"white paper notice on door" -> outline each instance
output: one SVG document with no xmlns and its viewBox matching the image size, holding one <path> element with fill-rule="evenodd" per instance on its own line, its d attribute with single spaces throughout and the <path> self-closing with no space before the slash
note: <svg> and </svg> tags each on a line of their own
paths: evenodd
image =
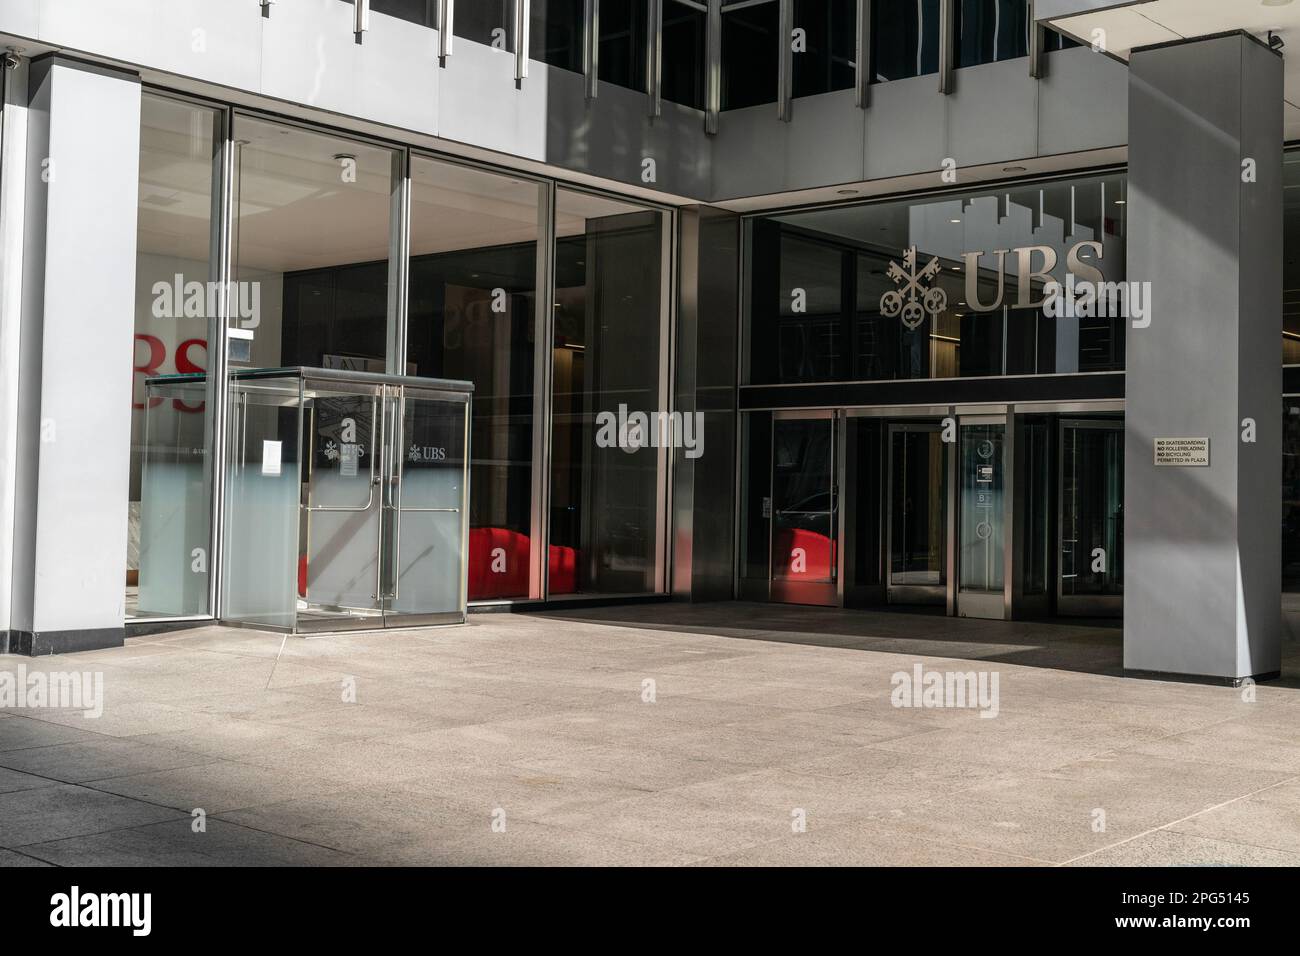
<svg viewBox="0 0 1300 956">
<path fill-rule="evenodd" d="M 261 469 L 261 474 L 267 476 L 277 476 L 281 475 L 282 453 L 282 443 L 279 441 L 263 440 L 263 445 Z"/>
<path fill-rule="evenodd" d="M 359 454 L 358 450 L 360 446 L 356 443 L 349 443 L 345 442 L 340 445 L 340 476 L 356 477 Z"/>
</svg>

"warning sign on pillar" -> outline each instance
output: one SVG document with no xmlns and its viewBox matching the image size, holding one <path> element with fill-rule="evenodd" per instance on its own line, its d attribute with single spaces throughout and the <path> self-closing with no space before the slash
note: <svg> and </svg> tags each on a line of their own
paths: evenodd
<svg viewBox="0 0 1300 956">
<path fill-rule="evenodd" d="M 1204 437 L 1154 438 L 1154 465 L 1159 466 L 1209 466 L 1209 437 Z"/>
</svg>

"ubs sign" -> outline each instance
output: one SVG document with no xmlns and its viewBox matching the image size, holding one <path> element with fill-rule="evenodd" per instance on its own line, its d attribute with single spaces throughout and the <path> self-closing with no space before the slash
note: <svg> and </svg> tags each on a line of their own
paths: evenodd
<svg viewBox="0 0 1300 956">
<path fill-rule="evenodd" d="M 1016 308 L 1040 308 L 1046 300 L 1046 294 L 1034 295 L 1034 284 L 1037 279 L 1044 288 L 1055 281 L 1052 274 L 1060 259 L 1053 246 L 1034 245 L 994 251 L 990 254 L 995 258 L 992 272 L 996 280 L 996 290 L 987 302 L 980 299 L 979 270 L 985 250 L 963 253 L 965 280 L 965 306 L 975 312 L 992 312 L 1007 304 Z M 943 289 L 931 286 L 943 268 L 937 256 L 921 269 L 917 268 L 917 250 L 914 245 L 905 251 L 903 267 L 891 261 L 887 274 L 897 287 L 884 293 L 880 301 L 880 311 L 887 317 L 901 316 L 903 324 L 910 330 L 915 330 L 927 316 L 937 316 L 947 308 L 947 296 Z M 1074 244 L 1066 254 L 1066 271 L 1078 279 L 1096 283 L 1104 282 L 1103 273 L 1089 262 L 1100 262 L 1103 256 L 1103 245 L 1100 241 L 1086 240 Z M 1006 278 L 1008 254 L 1016 257 L 1016 287 L 1014 301 L 1007 302 Z"/>
</svg>

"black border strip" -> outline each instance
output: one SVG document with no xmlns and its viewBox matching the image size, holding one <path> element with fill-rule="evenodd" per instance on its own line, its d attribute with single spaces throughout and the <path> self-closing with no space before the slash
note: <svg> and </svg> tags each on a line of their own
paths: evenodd
<svg viewBox="0 0 1300 956">
<path fill-rule="evenodd" d="M 739 407 L 741 411 L 765 409 L 845 407 L 874 407 L 918 405 L 989 404 L 1123 400 L 1125 393 L 1125 376 L 1123 372 L 1079 375 L 1053 375 L 1000 378 L 912 380 L 773 386 L 742 386 L 739 390 Z"/>
</svg>

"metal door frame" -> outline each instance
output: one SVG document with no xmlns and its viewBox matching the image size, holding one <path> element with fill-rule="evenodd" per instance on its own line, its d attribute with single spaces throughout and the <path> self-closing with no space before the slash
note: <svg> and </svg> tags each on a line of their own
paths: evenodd
<svg viewBox="0 0 1300 956">
<path fill-rule="evenodd" d="M 841 506 L 844 462 L 844 429 L 841 425 L 841 411 L 837 409 L 773 411 L 771 422 L 771 443 L 772 455 L 768 470 L 768 496 L 772 510 L 768 523 L 768 598 L 770 602 L 835 607 L 844 607 L 844 510 Z M 776 580 L 774 572 L 774 542 L 776 526 L 775 489 L 775 432 L 778 421 L 813 421 L 825 420 L 830 422 L 831 430 L 830 504 L 832 519 L 834 558 L 834 581 L 827 583 L 802 583 Z"/>
<path fill-rule="evenodd" d="M 942 556 L 942 582 L 937 585 L 893 585 L 892 580 L 892 568 L 894 523 L 893 500 L 894 478 L 894 459 L 893 436 L 897 433 L 913 432 L 942 434 L 944 422 L 927 420 L 891 421 L 887 423 L 885 438 L 885 480 L 884 579 L 886 604 L 933 605 L 946 607 L 950 602 L 949 594 L 952 566 L 950 558 L 952 546 L 950 528 L 953 513 L 951 505 L 951 468 L 949 460 L 952 456 L 945 441 L 939 441 L 945 457 L 941 465 L 944 473 L 942 532 L 945 552 Z"/>
<path fill-rule="evenodd" d="M 466 617 L 468 538 L 468 514 L 471 420 L 469 400 L 464 403 L 463 417 L 460 508 L 448 509 L 403 508 L 401 499 L 405 460 L 401 450 L 405 444 L 404 413 L 407 399 L 454 402 L 468 394 L 457 390 L 441 390 L 431 383 L 392 381 L 394 377 L 367 372 L 352 377 L 341 374 L 320 376 L 308 373 L 302 377 L 301 394 L 309 390 L 375 399 L 371 432 L 373 444 L 369 489 L 371 497 L 364 509 L 317 508 L 300 504 L 307 514 L 301 548 L 309 552 L 312 510 L 345 510 L 362 512 L 378 506 L 376 542 L 376 575 L 374 599 L 379 606 L 373 610 L 315 604 L 321 611 L 338 613 L 340 617 L 311 620 L 295 619 L 294 633 L 312 633 L 428 626 L 463 622 Z M 459 512 L 462 559 L 459 563 L 458 607 L 451 611 L 427 613 L 397 611 L 391 606 L 399 592 L 401 524 L 401 513 L 430 510 Z M 305 450 L 300 468 L 307 468 L 313 459 L 316 434 L 314 425 L 307 430 L 310 444 Z M 311 493 L 309 474 L 299 474 L 307 496 Z M 306 413 L 306 400 L 300 401 L 300 434 Z"/>
<path fill-rule="evenodd" d="M 1065 432 L 1067 428 L 1118 431 L 1121 436 L 1121 462 L 1123 458 L 1123 441 L 1124 423 L 1122 419 L 1087 419 L 1062 417 L 1058 422 L 1057 436 L 1057 520 L 1056 524 L 1057 564 L 1055 578 L 1056 612 L 1057 616 L 1092 617 L 1123 617 L 1123 594 L 1106 594 L 1068 595 L 1063 593 L 1064 569 L 1063 565 L 1065 505 L 1064 489 L 1065 471 Z"/>
<path fill-rule="evenodd" d="M 383 596 L 383 615 L 385 628 L 424 626 L 463 622 L 466 616 L 469 521 L 467 511 L 469 488 L 471 452 L 471 417 L 467 406 L 463 420 L 460 506 L 455 508 L 427 508 L 403 507 L 402 496 L 406 463 L 402 450 L 405 446 L 405 411 L 407 399 L 448 402 L 448 393 L 425 387 L 393 384 L 384 387 L 392 390 L 393 424 L 390 429 L 392 439 L 385 483 L 388 493 L 388 506 L 392 513 L 394 530 L 391 540 L 381 544 L 381 557 L 388 556 L 391 562 L 391 591 Z M 400 572 L 401 517 L 402 513 L 457 513 L 460 517 L 461 552 L 465 559 L 459 563 L 458 607 L 455 611 L 433 612 L 405 612 L 392 609 L 390 602 L 396 601 L 400 592 Z M 393 495 L 394 487 L 396 491 L 395 505 Z"/>
</svg>

